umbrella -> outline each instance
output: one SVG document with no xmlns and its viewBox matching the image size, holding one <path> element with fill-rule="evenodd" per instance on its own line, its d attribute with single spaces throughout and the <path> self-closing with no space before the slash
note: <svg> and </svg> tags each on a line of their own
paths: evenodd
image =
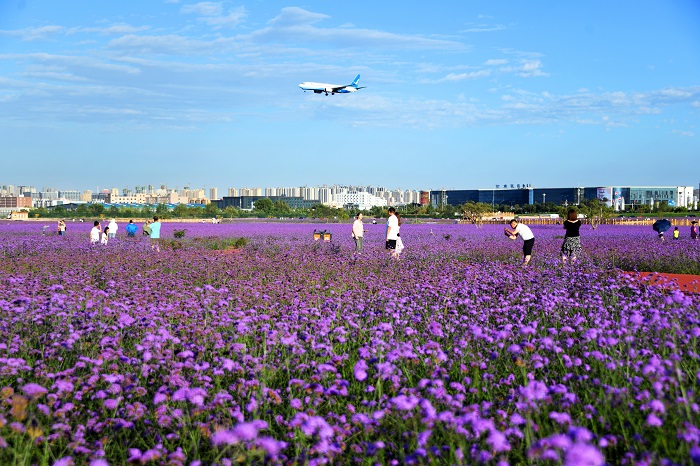
<svg viewBox="0 0 700 466">
<path fill-rule="evenodd" d="M 663 220 L 657 220 L 653 225 L 653 230 L 657 232 L 658 233 L 662 233 L 670 229 L 671 225 L 670 221 L 665 219 L 661 219 Z"/>
</svg>

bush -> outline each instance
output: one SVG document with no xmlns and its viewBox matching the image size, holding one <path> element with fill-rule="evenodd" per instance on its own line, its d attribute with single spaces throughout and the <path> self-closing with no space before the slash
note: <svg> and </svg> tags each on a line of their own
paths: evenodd
<svg viewBox="0 0 700 466">
<path fill-rule="evenodd" d="M 175 230 L 174 233 L 174 237 L 178 239 L 186 237 L 185 236 L 185 229 L 181 229 L 183 230 Z"/>
</svg>

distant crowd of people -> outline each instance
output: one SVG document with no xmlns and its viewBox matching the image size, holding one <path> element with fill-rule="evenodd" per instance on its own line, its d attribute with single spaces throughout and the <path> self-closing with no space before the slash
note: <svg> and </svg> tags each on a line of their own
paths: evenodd
<svg viewBox="0 0 700 466">
<path fill-rule="evenodd" d="M 582 249 L 580 238 L 580 228 L 582 223 L 575 208 L 570 208 L 567 212 L 567 217 L 563 223 L 565 234 L 561 249 L 562 263 L 573 262 L 580 256 Z M 390 258 L 399 260 L 405 247 L 400 234 L 402 222 L 400 215 L 396 211 L 394 207 L 389 207 L 385 233 L 385 249 L 389 251 Z M 512 240 L 522 237 L 523 241 L 522 255 L 523 253 L 522 265 L 527 266 L 531 261 L 535 240 L 535 235 L 529 227 L 514 218 L 504 230 L 505 235 Z M 112 218 L 107 226 L 102 229 L 99 221 L 94 221 L 94 225 L 89 234 L 89 243 L 93 245 L 98 244 L 107 245 L 110 239 L 114 239 L 119 228 L 116 219 Z M 351 234 L 355 244 L 354 256 L 360 256 L 364 249 L 364 238 L 365 230 L 363 220 L 363 215 L 358 213 L 353 223 Z M 154 216 L 152 220 L 146 220 L 142 227 L 142 235 L 150 237 L 152 248 L 159 251 L 161 224 L 158 217 Z M 131 219 L 125 228 L 127 238 L 134 238 L 138 231 L 138 227 Z M 700 236 L 698 221 L 692 220 L 690 228 L 690 239 L 697 240 Z M 67 229 L 65 221 L 61 219 L 57 223 L 57 232 L 59 236 L 65 236 Z M 672 232 L 674 240 L 680 239 L 680 231 L 677 225 Z M 665 222 L 670 226 L 670 222 L 665 219 L 655 223 L 655 230 L 658 229 L 656 223 Z M 664 230 L 658 232 L 659 237 L 664 240 Z M 41 234 L 47 229 L 45 225 Z"/>
<path fill-rule="evenodd" d="M 89 243 L 92 245 L 100 244 L 107 245 L 110 239 L 114 239 L 119 228 L 116 219 L 111 219 L 108 225 L 102 229 L 99 221 L 95 220 L 89 235 Z M 153 220 L 147 220 L 142 227 L 143 235 L 151 238 L 152 249 L 161 250 L 159 245 L 161 224 L 158 217 L 154 215 Z M 138 227 L 131 219 L 125 228 L 127 237 L 134 238 L 138 231 Z M 61 219 L 59 222 L 59 235 L 65 234 L 65 223 Z"/>
<path fill-rule="evenodd" d="M 561 246 L 561 257 L 562 263 L 574 263 L 582 252 L 582 245 L 580 235 L 580 230 L 582 223 L 575 208 L 569 208 L 562 227 L 565 231 L 564 240 Z M 392 259 L 399 259 L 404 247 L 400 233 L 402 222 L 401 217 L 391 206 L 388 211 L 385 234 L 385 249 L 388 250 Z M 527 266 L 531 261 L 535 240 L 535 236 L 531 229 L 517 219 L 509 220 L 508 226 L 504 230 L 506 236 L 512 240 L 516 240 L 520 236 L 523 240 L 522 255 L 523 253 L 522 265 Z M 362 254 L 364 247 L 364 236 L 366 232 L 363 221 L 363 215 L 358 213 L 353 223 L 351 234 L 355 244 L 353 255 L 356 257 Z M 692 220 L 690 228 L 690 238 L 694 240 L 700 239 L 700 234 L 698 221 Z M 677 225 L 673 231 L 673 238 L 676 240 L 680 239 L 680 231 Z M 658 234 L 663 240 L 663 231 Z M 662 220 L 668 223 L 670 228 L 670 222 Z"/>
</svg>

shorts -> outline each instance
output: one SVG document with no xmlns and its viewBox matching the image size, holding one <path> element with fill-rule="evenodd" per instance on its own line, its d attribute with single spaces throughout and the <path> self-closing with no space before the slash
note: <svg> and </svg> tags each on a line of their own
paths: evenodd
<svg viewBox="0 0 700 466">
<path fill-rule="evenodd" d="M 396 246 L 397 240 L 393 239 L 389 240 L 386 240 L 385 249 L 389 249 L 394 250 L 396 249 Z"/>
<path fill-rule="evenodd" d="M 523 246 L 523 254 L 524 256 L 528 256 L 532 254 L 532 252 L 534 244 L 534 238 L 530 238 L 532 239 L 526 240 L 524 241 Z"/>
</svg>

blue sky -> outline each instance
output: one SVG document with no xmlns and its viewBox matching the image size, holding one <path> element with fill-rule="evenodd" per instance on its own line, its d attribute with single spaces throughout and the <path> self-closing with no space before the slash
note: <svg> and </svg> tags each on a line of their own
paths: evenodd
<svg viewBox="0 0 700 466">
<path fill-rule="evenodd" d="M 483 189 L 505 183 L 529 183 L 539 187 L 635 185 L 698 185 L 700 172 L 700 1 L 635 0 L 454 2 L 439 4 L 388 1 L 318 2 L 139 0 L 101 1 L 7 0 L 0 2 L 0 184 L 25 184 L 63 189 L 167 184 L 172 187 L 253 187 L 334 184 L 376 185 L 407 189 Z M 297 85 L 304 80 L 347 84 L 359 73 L 365 89 L 352 94 L 328 96 L 302 92 Z"/>
</svg>

